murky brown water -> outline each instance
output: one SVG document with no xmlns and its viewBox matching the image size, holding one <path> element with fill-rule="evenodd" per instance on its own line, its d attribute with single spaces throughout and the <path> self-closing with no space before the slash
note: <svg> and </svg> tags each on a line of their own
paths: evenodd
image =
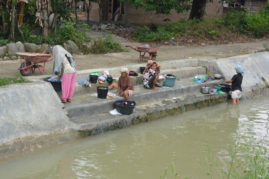
<svg viewBox="0 0 269 179">
<path fill-rule="evenodd" d="M 105 179 L 158 179 L 163 173 L 166 167 L 170 167 L 173 162 L 175 165 L 175 169 L 182 177 L 197 178 L 208 178 L 207 174 L 209 163 L 209 159 L 212 154 L 217 156 L 221 167 L 223 159 L 227 158 L 228 149 L 235 143 L 236 136 L 240 135 L 242 139 L 253 138 L 261 145 L 269 147 L 269 97 L 268 99 L 245 101 L 241 103 L 239 107 L 235 107 L 229 104 L 222 104 L 217 106 L 182 114 L 121 130 L 106 133 L 102 135 L 87 138 L 62 146 L 47 151 L 25 156 L 7 161 L 0 162 L 0 178 L 49 178 L 82 178 Z"/>
</svg>

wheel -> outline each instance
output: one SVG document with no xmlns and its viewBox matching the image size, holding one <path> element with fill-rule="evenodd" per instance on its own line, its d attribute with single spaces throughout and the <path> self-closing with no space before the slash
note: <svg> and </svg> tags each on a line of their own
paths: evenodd
<svg viewBox="0 0 269 179">
<path fill-rule="evenodd" d="M 22 70 L 20 70 L 21 75 L 26 76 L 28 76 L 32 74 L 32 69 L 30 66 L 29 68 L 21 69 L 21 68 L 23 68 L 31 65 L 31 62 L 27 62 L 25 63 L 24 61 L 22 64 L 21 62 L 20 69 Z"/>
</svg>

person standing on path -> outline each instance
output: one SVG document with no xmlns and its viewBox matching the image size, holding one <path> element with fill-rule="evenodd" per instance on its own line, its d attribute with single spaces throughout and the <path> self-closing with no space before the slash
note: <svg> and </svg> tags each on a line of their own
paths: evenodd
<svg viewBox="0 0 269 179">
<path fill-rule="evenodd" d="M 58 77 L 62 79 L 62 85 L 61 83 L 62 91 L 62 103 L 71 102 L 73 95 L 74 95 L 76 78 L 76 73 L 75 62 L 71 54 L 62 47 L 58 45 L 53 48 L 54 64 L 53 71 L 54 69 L 54 74 L 60 76 Z"/>
<path fill-rule="evenodd" d="M 242 89 L 242 87 L 241 87 L 243 79 L 243 74 L 244 70 L 242 66 L 236 66 L 235 69 L 237 74 L 234 75 L 231 80 L 225 80 L 226 83 L 232 83 L 232 93 L 231 97 L 232 95 L 233 104 L 239 104 L 239 99 L 241 98 L 242 94 L 241 95 Z"/>
</svg>

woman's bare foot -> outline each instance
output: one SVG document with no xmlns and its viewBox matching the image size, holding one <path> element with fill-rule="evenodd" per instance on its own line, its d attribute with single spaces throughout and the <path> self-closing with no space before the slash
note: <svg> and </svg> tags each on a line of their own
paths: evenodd
<svg viewBox="0 0 269 179">
<path fill-rule="evenodd" d="M 152 90 L 159 90 L 159 88 L 155 87 L 153 87 Z"/>
</svg>

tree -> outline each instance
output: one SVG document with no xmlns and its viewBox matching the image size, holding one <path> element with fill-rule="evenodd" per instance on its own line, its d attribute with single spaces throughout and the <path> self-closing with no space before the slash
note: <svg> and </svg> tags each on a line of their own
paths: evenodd
<svg viewBox="0 0 269 179">
<path fill-rule="evenodd" d="M 10 36 L 10 40 L 13 41 L 15 40 L 15 26 L 16 14 L 16 10 L 17 0 L 12 0 L 11 11 L 11 23 Z"/>
<path fill-rule="evenodd" d="M 49 16 L 52 11 L 51 5 L 51 1 L 49 0 L 37 0 L 36 3 L 36 10 L 37 8 L 36 15 L 36 21 L 38 21 L 40 26 L 42 27 L 43 35 L 45 37 L 47 37 L 49 32 Z"/>
<path fill-rule="evenodd" d="M 192 5 L 192 7 L 189 19 L 202 19 L 203 15 L 204 16 L 206 4 L 207 2 L 207 0 L 193 0 Z"/>
</svg>

